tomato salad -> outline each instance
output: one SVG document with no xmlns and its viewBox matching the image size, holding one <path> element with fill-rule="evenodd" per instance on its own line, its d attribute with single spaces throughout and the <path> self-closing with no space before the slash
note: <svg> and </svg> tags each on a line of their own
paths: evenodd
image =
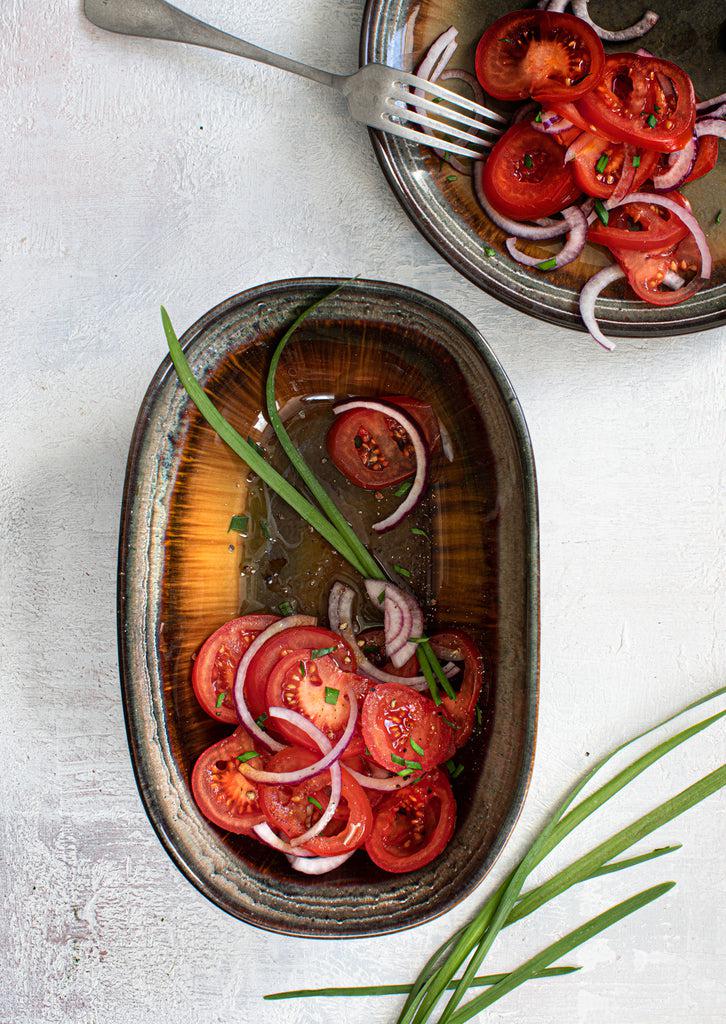
<svg viewBox="0 0 726 1024">
<path fill-rule="evenodd" d="M 710 172 L 718 158 L 718 140 L 726 137 L 726 93 L 698 103 L 689 74 L 678 65 L 643 50 L 605 55 L 602 40 L 620 42 L 642 37 L 659 19 L 650 11 L 634 26 L 613 33 L 593 23 L 585 0 L 572 0 L 573 14 L 564 13 L 568 0 L 552 0 L 499 17 L 481 36 L 475 54 L 476 76 L 447 67 L 456 49 L 457 30 L 452 26 L 431 45 L 416 72 L 430 80 L 460 79 L 469 85 L 476 101 L 485 105 L 487 96 L 519 103 L 507 128 L 483 160 L 467 161 L 442 153 L 460 173 L 472 173 L 475 195 L 491 220 L 507 234 L 506 251 L 517 262 L 548 273 L 578 259 L 587 241 L 604 247 L 615 261 L 588 281 L 580 296 L 581 315 L 592 336 L 606 349 L 614 348 L 595 320 L 595 298 L 612 282 L 624 276 L 637 297 L 655 306 L 675 305 L 691 298 L 711 275 L 711 256 L 705 235 L 680 187 Z M 548 259 L 521 252 L 519 242 L 539 243 L 564 237 L 561 251 Z"/>
<path fill-rule="evenodd" d="M 319 875 L 342 864 L 357 850 L 363 850 L 381 870 L 398 873 L 417 870 L 438 856 L 450 841 L 456 823 L 456 802 L 451 783 L 464 770 L 455 756 L 471 737 L 480 711 L 483 678 L 482 657 L 474 641 L 460 629 L 424 634 L 424 615 L 412 592 L 385 579 L 365 579 L 360 593 L 340 580 L 330 588 L 327 626 L 303 614 L 243 615 L 222 625 L 204 643 L 194 659 L 191 684 L 204 712 L 235 730 L 200 754 L 192 773 L 192 792 L 202 813 L 219 828 L 257 840 L 286 855 L 293 869 Z M 450 443 L 430 405 L 411 396 L 351 400 L 337 404 L 325 443 L 331 459 L 348 484 L 367 489 L 394 488 L 402 500 L 396 513 L 372 527 L 392 529 L 416 506 L 431 471 L 432 455 Z M 356 627 L 382 618 L 381 626 Z"/>
</svg>

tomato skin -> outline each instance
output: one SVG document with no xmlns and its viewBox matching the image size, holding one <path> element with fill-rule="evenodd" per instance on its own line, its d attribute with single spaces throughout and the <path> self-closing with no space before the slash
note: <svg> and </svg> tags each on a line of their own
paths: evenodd
<svg viewBox="0 0 726 1024">
<path fill-rule="evenodd" d="M 495 21 L 484 33 L 478 43 L 475 60 L 477 78 L 486 92 L 501 100 L 519 100 L 530 96 L 544 103 L 560 100 L 575 100 L 596 86 L 602 76 L 604 65 L 604 53 L 602 43 L 590 26 L 573 15 L 535 10 L 524 10 L 510 13 Z"/>
<path fill-rule="evenodd" d="M 588 230 L 588 240 L 593 243 L 602 245 L 609 249 L 628 250 L 642 252 L 651 252 L 657 249 L 665 250 L 675 245 L 688 235 L 688 229 L 675 215 L 658 207 L 643 203 L 630 203 L 611 210 L 608 225 L 603 225 L 599 219 L 594 221 Z M 663 195 L 689 210 L 691 204 L 676 190 Z M 639 224 L 642 230 L 630 230 L 631 225 Z"/>
<path fill-rule="evenodd" d="M 528 124 L 516 124 L 509 128 L 494 146 L 483 167 L 482 182 L 486 198 L 497 211 L 516 220 L 534 219 L 558 212 L 573 202 L 581 194 L 569 165 L 564 165 L 564 150 L 551 137 L 536 131 Z M 531 168 L 525 165 L 531 161 Z"/>
<path fill-rule="evenodd" d="M 426 774 L 421 781 L 387 796 L 376 808 L 373 828 L 366 844 L 366 851 L 375 864 L 387 872 L 400 873 L 417 870 L 434 860 L 447 846 L 453 834 L 456 821 L 456 805 L 449 781 L 443 772 L 437 769 Z"/>
<path fill-rule="evenodd" d="M 711 135 L 707 135 L 699 138 L 697 143 L 698 147 L 696 159 L 690 174 L 682 184 L 687 184 L 704 176 L 710 172 L 716 165 L 718 161 L 718 137 Z"/>
<path fill-rule="evenodd" d="M 590 140 L 583 148 L 579 149 L 574 159 L 574 176 L 581 190 L 589 196 L 606 199 L 612 195 L 626 169 L 624 165 L 627 152 L 624 143 L 614 143 L 595 135 L 590 135 Z M 640 161 L 632 180 L 629 191 L 638 191 L 642 183 L 652 176 L 659 159 L 659 154 L 652 150 L 645 150 L 640 156 Z M 604 155 L 608 158 L 604 171 L 599 172 L 596 166 Z"/>
<path fill-rule="evenodd" d="M 457 630 L 451 630 L 431 637 L 434 650 L 440 649 L 461 655 L 464 664 L 462 677 L 457 675 L 452 684 L 458 693 L 455 701 L 443 694 L 441 708 L 445 717 L 457 727 L 453 730 L 456 750 L 460 748 L 469 740 L 474 727 L 476 712 L 484 680 L 482 655 L 475 643 L 465 632 Z"/>
<path fill-rule="evenodd" d="M 249 666 L 245 683 L 245 696 L 249 710 L 255 719 L 267 711 L 267 682 L 272 671 L 279 660 L 296 649 L 322 649 L 333 645 L 336 649 L 333 656 L 343 670 L 353 670 L 355 666 L 354 655 L 339 635 L 317 626 L 301 626 L 285 630 L 269 639 L 255 655 Z M 264 725 L 272 731 L 272 722 L 268 720 Z"/>
<path fill-rule="evenodd" d="M 276 615 L 249 615 L 233 619 L 216 630 L 203 644 L 194 661 L 192 671 L 192 683 L 195 695 L 203 710 L 217 721 L 236 724 L 238 720 L 233 700 L 233 690 L 237 668 L 244 653 L 258 634 L 278 620 Z M 218 708 L 217 701 L 221 693 L 226 694 L 222 703 Z"/>
<path fill-rule="evenodd" d="M 373 824 L 373 814 L 365 789 L 342 767 L 341 806 L 323 833 L 308 841 L 303 848 L 319 856 L 334 856 L 355 850 L 365 843 Z M 272 784 L 260 784 L 259 789 L 261 807 L 270 825 L 290 838 L 302 835 L 322 812 L 307 800 L 311 796 L 326 808 L 331 773 L 325 772 L 295 786 L 280 786 Z M 288 771 L 306 767 L 314 763 L 320 756 L 302 748 L 288 747 L 271 757 L 265 766 L 268 771 Z M 331 835 L 329 831 L 337 826 L 338 830 Z"/>
<path fill-rule="evenodd" d="M 260 806 L 258 786 L 245 777 L 239 770 L 238 755 L 256 749 L 250 737 L 242 727 L 238 727 L 231 735 L 207 748 L 197 760 L 192 771 L 191 786 L 196 803 L 205 817 L 219 827 L 235 834 L 246 834 L 255 825 L 265 820 Z M 254 764 L 259 766 L 264 756 Z M 254 798 L 250 799 L 248 794 L 253 794 Z"/>
<path fill-rule="evenodd" d="M 576 104 L 585 121 L 595 126 L 596 133 L 612 141 L 620 141 L 663 152 L 671 152 L 681 148 L 691 136 L 696 116 L 696 102 L 692 83 L 688 75 L 676 65 L 661 59 L 623 52 L 606 57 L 603 79 L 593 91 L 583 96 Z M 658 81 L 658 74 L 670 78 L 675 92 L 675 100 L 667 99 Z"/>
<path fill-rule="evenodd" d="M 669 306 L 679 304 L 692 296 L 704 282 L 699 276 L 695 276 L 687 285 L 675 291 L 661 287 L 663 279 L 668 270 L 674 270 L 681 274 L 688 270 L 697 270 L 700 263 L 700 257 L 693 238 L 689 235 L 676 246 L 670 249 L 645 252 L 613 249 L 612 253 L 626 274 L 630 286 L 638 298 L 652 305 Z"/>
<path fill-rule="evenodd" d="M 366 747 L 375 762 L 392 773 L 403 770 L 404 766 L 393 760 L 393 756 L 421 767 L 415 771 L 426 771 L 448 758 L 450 747 L 450 729 L 443 723 L 440 712 L 431 699 L 404 685 L 382 683 L 373 686 L 363 702 L 362 715 L 362 732 Z M 423 755 L 411 745 L 411 740 L 424 751 Z"/>
</svg>

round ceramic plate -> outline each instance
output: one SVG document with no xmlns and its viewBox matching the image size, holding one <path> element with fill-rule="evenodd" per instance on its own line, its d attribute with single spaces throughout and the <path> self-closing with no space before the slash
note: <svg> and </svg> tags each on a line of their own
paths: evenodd
<svg viewBox="0 0 726 1024">
<path fill-rule="evenodd" d="M 375 151 L 393 191 L 420 231 L 455 268 L 493 296 L 534 316 L 583 331 L 578 309 L 578 294 L 584 282 L 609 261 L 603 249 L 588 245 L 580 259 L 555 273 L 547 274 L 515 264 L 504 251 L 504 234 L 489 221 L 474 197 L 470 178 L 454 172 L 431 151 L 391 136 L 371 131 Z M 726 207 L 726 158 L 722 144 L 719 164 L 709 176 L 686 187 L 686 193 L 708 236 L 715 263 L 710 285 L 681 306 L 659 308 L 634 300 L 622 282 L 617 282 L 598 303 L 598 319 L 607 335 L 653 337 L 680 334 L 726 324 L 726 215 L 719 226 L 714 222 L 720 206 Z M 404 28 L 415 7 L 419 7 L 414 30 L 414 68 L 431 42 L 451 24 L 459 29 L 459 47 L 449 66 L 473 70 L 473 55 L 478 38 L 492 21 L 519 6 L 507 0 L 369 0 L 363 19 L 360 53 L 361 63 L 377 62 L 403 68 Z M 719 0 L 685 3 L 674 0 L 652 0 L 661 20 L 642 42 L 656 54 L 679 63 L 691 74 L 698 96 L 711 97 L 726 88 L 723 46 L 723 5 Z M 638 20 L 646 6 L 645 0 L 595 0 L 591 15 L 606 27 L 619 28 Z M 540 248 L 543 260 L 555 252 L 561 243 L 556 241 Z M 496 249 L 495 256 L 486 256 L 487 246 Z M 628 48 L 606 45 L 608 51 Z"/>
</svg>

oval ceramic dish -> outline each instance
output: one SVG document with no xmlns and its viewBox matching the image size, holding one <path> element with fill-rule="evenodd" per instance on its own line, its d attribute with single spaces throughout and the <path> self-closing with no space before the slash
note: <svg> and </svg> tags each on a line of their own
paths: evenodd
<svg viewBox="0 0 726 1024">
<path fill-rule="evenodd" d="M 609 261 L 603 249 L 588 244 L 579 260 L 556 272 L 546 273 L 514 263 L 504 248 L 505 234 L 489 221 L 474 197 L 471 179 L 454 172 L 432 152 L 387 134 L 371 131 L 374 148 L 394 194 L 427 240 L 462 274 L 500 300 L 535 317 L 584 331 L 578 308 L 578 296 L 584 282 Z M 636 300 L 621 281 L 612 286 L 597 304 L 598 321 L 606 335 L 638 337 L 671 336 L 726 324 L 726 215 L 718 226 L 714 221 L 720 206 L 726 207 L 726 148 L 721 143 L 719 163 L 709 175 L 684 189 L 708 237 L 715 264 L 711 280 L 693 299 L 674 307 L 655 307 Z M 413 60 L 415 68 L 430 43 L 451 24 L 459 28 L 459 45 L 449 67 L 472 70 L 475 45 L 486 27 L 507 12 L 533 3 L 516 4 L 510 0 L 368 0 L 363 20 L 360 49 L 360 63 L 378 62 L 404 68 L 404 28 L 415 7 L 419 8 L 414 27 Z M 684 4 L 681 0 L 626 0 L 603 0 L 592 7 L 592 16 L 604 26 L 616 28 L 635 22 L 650 5 L 662 16 L 659 22 L 643 39 L 641 44 L 659 56 L 674 60 L 691 74 L 697 92 L 703 99 L 724 91 L 723 3 L 715 0 Z M 535 252 L 545 260 L 561 247 L 560 240 L 539 247 Z M 607 52 L 637 48 L 639 42 L 605 46 Z M 493 108 L 505 111 L 508 105 L 491 101 Z M 487 246 L 496 250 L 494 256 L 486 256 Z"/>
<path fill-rule="evenodd" d="M 315 878 L 295 874 L 281 855 L 249 839 L 217 831 L 197 810 L 188 785 L 193 762 L 206 746 L 230 731 L 205 715 L 195 701 L 190 680 L 192 660 L 201 643 L 218 626 L 235 615 L 295 599 L 298 610 L 325 617 L 327 591 L 335 577 L 351 578 L 345 564 L 284 507 L 265 502 L 255 479 L 196 412 L 166 358 L 156 374 L 141 407 L 130 450 L 121 524 L 118 605 L 121 681 L 130 748 L 140 792 L 152 824 L 175 863 L 205 896 L 241 920 L 275 931 L 310 936 L 355 936 L 385 933 L 416 925 L 448 910 L 480 883 L 502 848 L 522 807 L 533 760 L 538 686 L 538 556 L 535 470 L 525 422 L 509 381 L 487 344 L 466 319 L 429 296 L 390 283 L 355 281 L 311 316 L 290 342 L 279 371 L 277 394 L 288 429 L 331 489 L 342 486 L 320 447 L 333 395 L 413 393 L 432 403 L 450 434 L 456 458 L 439 466 L 428 502 L 430 550 L 402 526 L 376 541 L 376 551 L 386 565 L 405 552 L 414 575 L 413 587 L 439 625 L 460 624 L 483 646 L 488 694 L 482 723 L 465 751 L 466 771 L 455 784 L 459 813 L 455 836 L 443 855 L 418 873 L 385 875 L 360 853 L 331 875 Z M 276 282 L 235 296 L 204 315 L 181 339 L 193 369 L 221 410 L 240 432 L 266 446 L 271 438 L 263 412 L 263 383 L 272 344 L 300 311 L 338 281 L 313 279 Z M 259 546 L 228 531 L 231 515 L 267 516 L 274 539 Z M 371 492 L 357 492 L 347 510 L 370 515 Z M 278 461 L 274 443 L 269 444 L 270 459 Z"/>
</svg>

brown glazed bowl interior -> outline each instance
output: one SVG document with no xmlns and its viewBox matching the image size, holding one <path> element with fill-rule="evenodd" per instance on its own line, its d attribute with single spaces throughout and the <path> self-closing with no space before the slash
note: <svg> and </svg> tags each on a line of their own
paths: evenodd
<svg viewBox="0 0 726 1024">
<path fill-rule="evenodd" d="M 454 459 L 439 454 L 433 468 L 431 493 L 412 520 L 372 543 L 384 566 L 407 565 L 431 626 L 461 625 L 475 637 L 484 652 L 487 692 L 482 720 L 462 757 L 466 770 L 454 784 L 458 805 L 457 832 L 442 856 L 417 873 L 394 875 L 381 872 L 361 851 L 333 874 L 316 878 L 296 875 L 283 856 L 247 838 L 225 833 L 208 823 L 197 809 L 188 786 L 194 761 L 205 747 L 230 731 L 201 712 L 189 681 L 193 657 L 206 637 L 229 618 L 290 601 L 325 624 L 327 591 L 336 577 L 355 583 L 354 572 L 275 497 L 265 494 L 258 481 L 208 426 L 186 396 L 168 359 L 162 363 L 142 404 L 131 445 L 122 513 L 118 594 L 121 681 L 131 754 L 141 795 L 152 824 L 175 863 L 202 893 L 231 915 L 270 930 L 308 936 L 355 936 L 384 933 L 416 925 L 448 910 L 480 882 L 502 848 L 522 807 L 533 760 L 538 687 L 538 561 L 536 485 L 530 442 L 518 402 L 499 363 L 474 327 L 451 308 L 424 294 L 383 282 L 355 281 L 322 306 L 293 337 L 278 371 L 277 398 L 289 431 L 364 537 L 377 512 L 400 501 L 349 487 L 326 459 L 323 443 L 333 397 L 410 393 L 431 402 L 450 436 Z M 300 311 L 339 282 L 326 279 L 280 281 L 236 295 L 203 316 L 181 339 L 195 374 L 237 431 L 260 442 L 277 468 L 286 468 L 265 419 L 263 386 L 272 344 Z M 248 537 L 227 532 L 232 514 L 250 516 Z M 409 532 L 414 522 L 426 530 L 427 540 Z M 266 540 L 259 526 L 264 518 L 272 540 Z"/>
</svg>

